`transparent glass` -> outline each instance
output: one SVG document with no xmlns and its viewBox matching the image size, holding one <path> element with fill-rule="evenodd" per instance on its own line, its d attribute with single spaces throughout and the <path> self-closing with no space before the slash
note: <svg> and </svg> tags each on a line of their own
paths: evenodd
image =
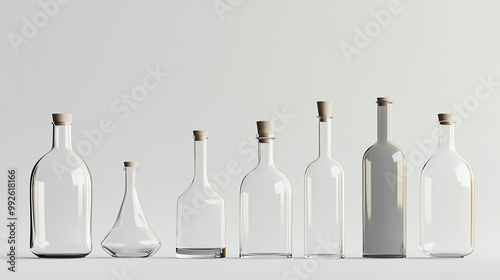
<svg viewBox="0 0 500 280">
<path fill-rule="evenodd" d="M 258 155 L 259 161 L 257 166 L 245 176 L 242 182 L 240 192 L 240 258 L 261 257 L 283 257 L 288 258 L 292 257 L 292 236 L 291 232 L 292 212 L 292 195 L 290 183 L 287 178 L 275 165 L 273 161 L 273 137 L 258 137 L 259 141 L 258 148 Z"/>
<path fill-rule="evenodd" d="M 440 122 L 439 127 L 439 142 L 437 151 L 424 166 L 421 175 L 421 249 L 425 254 L 435 257 L 462 257 L 472 253 L 474 246 L 474 182 L 472 170 L 466 161 L 456 153 L 454 142 L 454 123 Z"/>
<path fill-rule="evenodd" d="M 368 149 L 363 156 L 362 165 L 362 206 L 363 228 L 363 257 L 406 257 L 406 162 L 404 154 L 400 148 L 391 142 L 390 121 L 391 104 L 384 102 L 378 102 L 378 141 Z"/>
<path fill-rule="evenodd" d="M 176 254 L 178 258 L 224 258 L 226 253 L 225 242 L 225 206 L 224 201 L 210 185 L 207 173 L 207 138 L 203 136 L 203 140 L 195 140 L 195 151 L 194 156 L 195 166 L 194 177 L 190 186 L 179 198 L 177 202 L 177 239 Z"/>
<path fill-rule="evenodd" d="M 342 167 L 331 157 L 331 117 L 319 117 L 319 157 L 307 167 L 305 174 L 305 257 L 326 257 L 343 258 L 343 228 L 344 224 L 343 201 L 344 176 Z"/>
<path fill-rule="evenodd" d="M 71 123 L 59 124 L 53 123 L 53 140 L 52 149 L 37 162 L 32 171 L 30 183 L 30 205 L 31 227 L 30 245 L 32 253 L 39 257 L 66 258 L 84 257 L 92 251 L 91 232 L 92 186 L 90 171 L 84 161 L 72 150 L 71 139 Z"/>
<path fill-rule="evenodd" d="M 161 242 L 149 226 L 147 221 L 144 215 L 138 198 L 136 182 L 138 168 L 135 166 L 124 166 L 125 176 L 125 194 L 116 220 L 111 230 L 104 239 L 101 244 L 102 248 L 112 257 L 135 258 L 147 257 L 152 255 L 161 247 Z"/>
</svg>

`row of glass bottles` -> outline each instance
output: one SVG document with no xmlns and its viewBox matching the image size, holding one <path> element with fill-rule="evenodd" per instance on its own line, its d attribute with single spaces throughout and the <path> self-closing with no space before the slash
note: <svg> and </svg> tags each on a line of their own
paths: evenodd
<svg viewBox="0 0 500 280">
<path fill-rule="evenodd" d="M 71 114 L 53 114 L 53 148 L 35 164 L 31 178 L 31 251 L 39 257 L 84 257 L 91 252 L 91 205 L 92 191 L 90 173 L 82 159 L 71 149 Z M 454 122 L 452 114 L 439 114 L 439 140 L 437 152 L 424 166 L 421 176 L 421 248 L 424 253 L 438 257 L 462 257 L 472 253 L 474 238 L 474 183 L 471 168 L 456 152 L 454 146 Z M 392 103 L 389 98 L 377 98 L 378 140 L 363 155 L 363 257 L 406 257 L 406 163 L 403 151 L 391 142 L 390 123 L 390 108 Z M 260 120 L 257 124 L 259 164 L 244 177 L 240 191 L 240 257 L 291 257 L 292 192 L 288 179 L 273 163 L 274 123 Z M 344 208 L 343 203 L 344 180 L 342 167 L 331 158 L 331 103 L 322 100 L 318 103 L 319 121 L 319 157 L 307 167 L 305 175 L 305 257 L 343 257 Z M 177 204 L 177 256 L 181 258 L 225 258 L 225 212 L 224 201 L 209 184 L 206 165 L 207 131 L 194 131 L 195 153 L 195 173 L 191 185 L 179 198 Z M 115 224 L 102 243 L 103 249 L 113 257 L 146 257 L 155 253 L 161 246 L 161 242 L 149 227 L 140 206 L 136 190 L 137 162 L 125 162 L 126 186 L 124 198 Z"/>
</svg>

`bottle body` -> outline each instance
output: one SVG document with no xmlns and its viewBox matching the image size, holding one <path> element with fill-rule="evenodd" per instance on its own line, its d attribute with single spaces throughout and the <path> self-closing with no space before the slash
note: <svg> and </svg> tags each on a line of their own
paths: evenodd
<svg viewBox="0 0 500 280">
<path fill-rule="evenodd" d="M 363 257 L 406 257 L 406 166 L 404 154 L 398 147 L 389 142 L 385 143 L 378 143 L 369 148 L 363 158 L 362 170 L 363 170 L 362 206 L 363 224 Z"/>
<path fill-rule="evenodd" d="M 292 235 L 291 231 L 292 215 L 292 195 L 290 183 L 286 177 L 274 164 L 272 160 L 272 139 L 259 139 L 259 163 L 257 167 L 245 176 L 242 182 L 240 190 L 240 257 L 243 258 L 260 257 L 273 258 L 279 258 L 283 257 L 288 258 L 292 256 Z"/>
<path fill-rule="evenodd" d="M 148 257 L 154 254 L 161 246 L 161 242 L 151 229 L 143 213 L 139 200 L 137 192 L 136 181 L 137 164 L 134 162 L 125 162 L 125 192 L 118 216 L 111 230 L 103 240 L 101 244 L 104 251 L 113 257 L 124 258 L 139 258 Z"/>
<path fill-rule="evenodd" d="M 177 202 L 177 240 L 176 255 L 180 258 L 224 258 L 226 253 L 225 244 L 225 227 L 224 223 L 225 217 L 225 207 L 223 199 L 209 186 L 201 188 L 190 188 L 180 196 Z"/>
<path fill-rule="evenodd" d="M 92 251 L 91 230 L 92 186 L 91 177 L 88 167 L 84 162 L 71 148 L 71 135 L 70 124 L 54 124 L 54 131 L 53 148 L 37 162 L 31 174 L 30 187 L 31 202 L 30 207 L 31 225 L 30 246 L 32 253 L 40 257 L 65 258 L 84 257 Z"/>
<path fill-rule="evenodd" d="M 276 168 L 257 168 L 247 175 L 242 183 L 240 194 L 240 257 L 291 257 L 292 254 L 291 249 L 291 188 L 287 178 Z"/>
<path fill-rule="evenodd" d="M 445 141 L 450 142 L 445 137 L 454 135 L 447 135 L 452 128 L 453 124 L 448 124 L 446 128 L 440 126 L 440 141 L 438 150 L 424 166 L 421 175 L 421 249 L 425 254 L 435 257 L 461 257 L 471 254 L 474 248 L 474 182 L 472 170 L 466 161 L 456 153 L 453 145 L 451 150 Z"/>
<path fill-rule="evenodd" d="M 305 199 L 304 203 L 305 207 L 305 257 L 326 257 L 343 258 L 344 224 L 344 210 L 343 206 L 344 196 L 344 176 L 342 166 L 332 159 L 330 150 L 331 142 L 330 130 L 331 124 L 330 118 L 320 117 L 319 137 L 320 141 L 319 157 L 307 167 L 305 174 L 305 191 L 304 195 Z"/>
<path fill-rule="evenodd" d="M 403 151 L 391 141 L 390 119 L 392 102 L 387 98 L 378 98 L 377 117 L 377 142 L 366 151 L 362 160 L 362 207 L 363 229 L 363 257 L 372 257 L 391 258 L 406 257 L 406 160 Z"/>
<path fill-rule="evenodd" d="M 226 253 L 225 242 L 225 203 L 221 196 L 210 186 L 207 173 L 207 138 L 208 132 L 204 131 L 194 131 L 195 145 L 195 174 L 192 182 L 189 188 L 178 198 L 177 205 L 177 211 L 176 256 L 180 258 L 224 258 Z"/>
</svg>

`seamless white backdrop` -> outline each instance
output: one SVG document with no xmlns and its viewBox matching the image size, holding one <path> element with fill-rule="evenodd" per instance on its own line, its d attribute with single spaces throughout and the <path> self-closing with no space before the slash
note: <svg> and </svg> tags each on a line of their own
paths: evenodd
<svg viewBox="0 0 500 280">
<path fill-rule="evenodd" d="M 63 277 L 73 268 L 87 271 L 74 279 L 125 279 L 122 266 L 134 271 L 129 278 L 151 278 L 155 275 L 196 277 L 209 271 L 223 280 L 249 270 L 247 277 L 318 279 L 335 276 L 358 279 L 376 269 L 386 277 L 420 279 L 431 268 L 433 279 L 471 279 L 476 272 L 493 270 L 498 264 L 498 233 L 500 229 L 497 179 L 498 161 L 500 86 L 500 42 L 498 35 L 500 2 L 492 0 L 474 1 L 459 0 L 285 1 L 206 0 L 202 1 L 16 1 L 0 0 L 0 85 L 2 109 L 0 170 L 15 167 L 19 169 L 18 210 L 18 255 L 26 259 L 19 259 L 19 273 L 14 275 L 0 265 L 2 279 L 27 279 L 34 276 Z M 293 256 L 303 257 L 303 175 L 305 168 L 317 155 L 316 100 L 331 100 L 333 104 L 333 156 L 345 170 L 345 252 L 348 260 L 315 263 L 305 276 L 290 272 L 291 263 L 304 266 L 304 260 L 260 261 L 249 260 L 187 261 L 159 258 L 175 256 L 175 207 L 177 197 L 188 187 L 193 175 L 193 147 L 191 133 L 193 129 L 209 130 L 209 168 L 213 184 L 218 186 L 227 206 L 227 257 L 238 257 L 238 196 L 241 179 L 256 165 L 255 148 L 256 120 L 276 120 L 275 163 L 289 178 L 293 188 Z M 376 99 L 379 95 L 393 98 L 393 139 L 405 152 L 414 171 L 408 175 L 408 258 L 424 258 L 419 248 L 419 172 L 434 149 L 430 146 L 435 140 L 432 132 L 437 126 L 437 112 L 454 112 L 461 118 L 456 133 L 456 149 L 472 166 L 476 182 L 476 250 L 464 260 L 389 260 L 385 261 L 352 260 L 361 256 L 361 156 L 376 139 Z M 94 183 L 93 222 L 94 249 L 88 259 L 56 262 L 33 260 L 29 248 L 29 177 L 32 166 L 51 146 L 51 116 L 53 112 L 73 112 L 73 145 L 90 167 Z M 154 259 L 121 261 L 109 259 L 99 244 L 113 224 L 124 192 L 123 160 L 139 161 L 139 194 L 145 215 L 163 244 Z M 0 227 L 0 252 L 6 252 L 6 227 Z M 0 193 L 0 213 L 6 213 L 6 190 Z M 140 88 L 148 75 L 154 85 L 142 92 Z M 102 121 L 112 123 L 101 129 Z"/>
</svg>

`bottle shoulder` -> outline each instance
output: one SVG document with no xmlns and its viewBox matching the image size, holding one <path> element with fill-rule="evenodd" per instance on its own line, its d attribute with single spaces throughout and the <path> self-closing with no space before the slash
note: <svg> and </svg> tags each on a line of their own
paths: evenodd
<svg viewBox="0 0 500 280">
<path fill-rule="evenodd" d="M 273 184 L 282 183 L 290 188 L 290 184 L 288 178 L 274 165 L 269 166 L 258 166 L 249 172 L 244 178 L 241 185 L 242 189 L 246 185 L 250 185 L 255 183 L 260 184 L 262 183 L 267 184 Z"/>
<path fill-rule="evenodd" d="M 459 170 L 469 170 L 472 174 L 472 169 L 466 160 L 460 156 L 457 152 L 453 151 L 438 151 L 425 163 L 421 173 L 423 174 L 427 171 L 434 170 L 438 172 L 444 172 L 448 170 L 455 172 Z"/>
<path fill-rule="evenodd" d="M 330 157 L 318 157 L 318 158 L 309 164 L 306 169 L 306 174 L 311 172 L 314 171 L 330 171 L 333 173 L 342 173 L 343 175 L 343 169 L 341 165 Z"/>
<path fill-rule="evenodd" d="M 52 149 L 46 153 L 39 159 L 35 165 L 39 165 L 48 163 L 48 162 L 52 163 L 53 162 L 66 163 L 69 165 L 83 165 L 87 166 L 86 165 L 83 159 L 76 153 L 71 149 L 66 149 L 61 148 L 57 149 Z"/>
<path fill-rule="evenodd" d="M 52 149 L 40 158 L 35 164 L 32 171 L 32 178 L 42 175 L 42 174 L 47 175 L 54 173 L 60 178 L 66 174 L 73 174 L 72 177 L 79 178 L 76 174 L 82 174 L 85 176 L 90 177 L 90 171 L 88 167 L 82 158 L 76 154 L 73 150 L 69 149 Z"/>
<path fill-rule="evenodd" d="M 201 199 L 205 199 L 220 200 L 223 204 L 223 198 L 208 184 L 202 184 L 198 185 L 198 183 L 194 182 L 179 196 L 178 200 L 186 199 L 186 198 L 190 199 L 196 197 L 200 198 Z"/>
<path fill-rule="evenodd" d="M 363 159 L 368 159 L 372 157 L 378 158 L 379 157 L 387 156 L 391 156 L 394 158 L 399 158 L 404 159 L 405 155 L 401 148 L 392 142 L 386 141 L 388 142 L 377 142 L 371 146 L 367 149 L 363 156 Z"/>
</svg>

